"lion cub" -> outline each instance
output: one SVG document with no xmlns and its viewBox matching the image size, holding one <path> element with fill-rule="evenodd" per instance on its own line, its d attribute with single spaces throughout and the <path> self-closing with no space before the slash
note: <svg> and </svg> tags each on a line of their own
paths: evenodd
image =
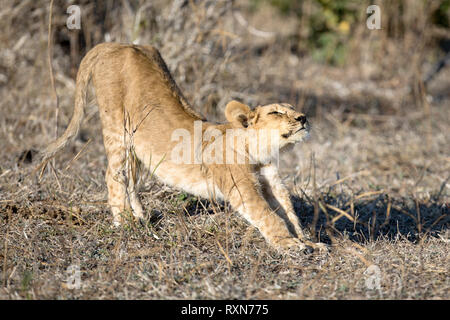
<svg viewBox="0 0 450 320">
<path fill-rule="evenodd" d="M 87 86 L 91 79 L 95 89 L 102 126 L 103 138 L 108 160 L 106 175 L 108 199 L 115 225 L 121 225 L 123 213 L 130 210 L 136 218 L 142 218 L 144 214 L 135 186 L 138 176 L 138 161 L 165 183 L 201 197 L 225 200 L 248 221 L 257 228 L 270 244 L 281 249 L 294 248 L 304 249 L 314 245 L 305 238 L 290 200 L 290 195 L 283 185 L 274 163 L 280 150 L 303 140 L 308 134 L 309 125 L 304 114 L 297 112 L 289 104 L 272 104 L 252 109 L 246 105 L 236 101 L 229 102 L 224 113 L 228 123 L 220 124 L 209 122 L 189 105 L 174 81 L 157 49 L 149 46 L 103 43 L 90 50 L 82 60 L 77 75 L 74 112 L 66 132 L 43 151 L 43 164 L 69 143 L 78 132 L 84 112 Z"/>
</svg>

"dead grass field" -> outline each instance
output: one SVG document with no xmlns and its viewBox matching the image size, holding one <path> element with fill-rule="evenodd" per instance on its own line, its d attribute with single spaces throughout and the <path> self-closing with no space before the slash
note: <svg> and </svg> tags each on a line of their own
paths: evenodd
<svg viewBox="0 0 450 320">
<path fill-rule="evenodd" d="M 95 100 L 89 103 L 80 135 L 55 161 L 55 170 L 48 170 L 40 181 L 32 174 L 36 153 L 55 137 L 55 108 L 47 62 L 47 31 L 49 4 L 45 1 L 9 1 L 0 11 L 0 299 L 449 299 L 450 281 L 449 273 L 450 95 L 450 68 L 443 69 L 424 90 L 419 81 L 438 55 L 432 34 L 406 33 L 401 41 L 387 38 L 382 31 L 373 34 L 362 25 L 352 40 L 350 62 L 339 68 L 317 63 L 307 55 L 298 55 L 291 51 L 290 32 L 299 27 L 293 18 L 280 16 L 268 7 L 256 12 L 247 9 L 247 2 L 195 1 L 187 4 L 183 1 L 164 2 L 99 1 L 97 7 L 79 0 L 83 11 L 83 30 L 76 36 L 91 44 L 106 40 L 149 43 L 159 47 L 177 82 L 193 105 L 209 119 L 223 121 L 223 108 L 230 99 L 239 99 L 253 106 L 278 101 L 290 102 L 310 116 L 313 128 L 312 139 L 281 159 L 281 171 L 303 225 L 319 240 L 332 245 L 329 253 L 283 255 L 271 249 L 257 231 L 248 225 L 225 204 L 216 204 L 170 188 L 151 178 L 142 182 L 141 195 L 145 209 L 154 217 L 143 223 L 130 222 L 122 228 L 114 229 L 106 203 L 105 169 L 106 161 Z M 65 1 L 55 1 L 53 65 L 59 102 L 58 134 L 62 133 L 71 116 L 74 88 L 73 71 L 86 48 L 74 48 L 77 39 L 65 27 Z M 80 270 L 80 285 L 72 289 L 70 269 L 74 267 Z M 255 35 L 249 27 L 270 33 L 268 37 Z M 240 24 L 235 12 L 241 12 L 248 25 Z M 420 27 L 422 19 L 408 19 Z M 410 1 L 413 7 L 421 1 Z"/>
</svg>

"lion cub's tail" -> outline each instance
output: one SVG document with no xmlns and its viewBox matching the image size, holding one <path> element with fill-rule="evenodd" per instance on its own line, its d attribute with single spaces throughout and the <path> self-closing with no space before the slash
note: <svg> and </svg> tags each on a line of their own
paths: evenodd
<svg viewBox="0 0 450 320">
<path fill-rule="evenodd" d="M 84 109 L 86 102 L 87 87 L 91 77 L 93 66 L 96 64 L 99 48 L 94 48 L 86 54 L 86 55 L 82 60 L 77 74 L 76 83 L 75 101 L 73 115 L 67 128 L 61 136 L 51 143 L 41 152 L 41 161 L 37 168 L 41 168 L 47 164 L 48 160 L 55 156 L 58 152 L 66 146 L 72 138 L 76 136 L 79 130 L 84 114 Z"/>
</svg>

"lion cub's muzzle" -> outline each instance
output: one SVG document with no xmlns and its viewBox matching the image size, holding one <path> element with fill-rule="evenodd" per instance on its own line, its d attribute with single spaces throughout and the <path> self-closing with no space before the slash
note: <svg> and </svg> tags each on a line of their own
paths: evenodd
<svg viewBox="0 0 450 320">
<path fill-rule="evenodd" d="M 283 138 L 288 138 L 290 137 L 301 133 L 308 134 L 310 126 L 305 115 L 303 114 L 299 114 L 294 118 L 296 122 L 291 124 L 292 128 L 289 132 L 282 135 Z"/>
<path fill-rule="evenodd" d="M 302 115 L 297 115 L 299 116 L 295 117 L 295 120 L 299 121 L 303 127 L 304 127 L 307 122 L 306 116 L 304 114 L 300 114 Z"/>
</svg>

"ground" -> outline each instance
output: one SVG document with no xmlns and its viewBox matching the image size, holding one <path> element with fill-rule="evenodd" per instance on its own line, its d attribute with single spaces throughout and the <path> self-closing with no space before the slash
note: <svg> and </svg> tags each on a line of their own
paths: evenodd
<svg viewBox="0 0 450 320">
<path fill-rule="evenodd" d="M 197 15 L 183 28 L 175 24 L 159 37 L 169 41 L 165 44 L 155 40 L 181 88 L 196 109 L 212 120 L 223 121 L 223 106 L 233 97 L 254 106 L 277 101 L 288 101 L 307 114 L 313 127 L 311 140 L 282 155 L 280 170 L 303 226 L 318 240 L 331 245 L 328 253 L 280 253 L 269 247 L 260 234 L 223 203 L 213 203 L 161 184 L 148 174 L 141 184 L 141 195 L 148 219 L 140 224 L 132 221 L 117 229 L 112 227 L 112 218 L 106 203 L 107 194 L 104 179 L 106 161 L 95 99 L 90 101 L 80 135 L 66 150 L 56 157 L 52 168 L 45 171 L 41 181 L 33 171 L 37 152 L 55 137 L 55 110 L 46 57 L 46 14 L 36 6 L 34 19 L 16 33 L 19 40 L 12 41 L 3 34 L 1 40 L 8 44 L 0 55 L 0 151 L 0 299 L 449 299 L 449 239 L 450 107 L 450 71 L 447 67 L 430 82 L 425 92 L 412 85 L 415 72 L 414 51 L 400 60 L 399 52 L 380 63 L 391 67 L 380 71 L 378 62 L 337 68 L 318 63 L 307 57 L 300 58 L 278 42 L 251 41 L 238 23 L 227 29 L 234 16 L 218 4 L 217 14 Z M 75 84 L 70 74 L 70 60 L 63 47 L 55 45 L 54 62 L 56 85 L 60 105 L 58 133 L 62 133 L 70 118 Z M 16 23 L 13 16 L 32 4 L 24 2 L 24 6 L 9 14 L 2 23 Z M 196 25 L 197 19 L 207 19 L 201 26 L 218 32 L 206 33 Z M 143 33 L 141 42 L 153 41 L 148 33 Z M 157 20 L 155 24 L 164 30 L 166 22 Z M 431 69 L 427 59 L 420 66 Z M 248 20 L 257 26 L 257 17 Z M 289 24 L 289 19 L 280 19 L 280 23 Z M 175 15 L 184 15 L 172 8 Z"/>
</svg>

